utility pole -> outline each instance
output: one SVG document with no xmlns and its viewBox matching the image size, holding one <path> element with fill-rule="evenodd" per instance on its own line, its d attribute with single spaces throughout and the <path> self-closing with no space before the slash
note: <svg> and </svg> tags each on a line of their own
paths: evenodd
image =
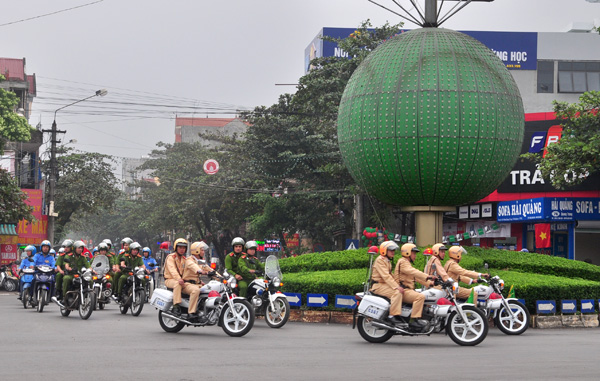
<svg viewBox="0 0 600 381">
<path fill-rule="evenodd" d="M 57 143 L 61 143 L 57 138 L 57 133 L 66 133 L 66 131 L 57 130 L 56 120 L 54 119 L 51 130 L 42 130 L 42 132 L 51 132 L 51 149 L 49 181 L 48 210 L 48 226 L 47 224 L 48 239 L 53 246 L 54 244 L 54 234 L 55 216 L 58 215 L 54 212 L 55 188 L 57 179 L 56 156 Z"/>
<path fill-rule="evenodd" d="M 92 95 L 59 108 L 54 113 L 54 118 L 51 130 L 41 130 L 44 132 L 51 132 L 51 154 L 50 163 L 49 184 L 48 207 L 48 223 L 47 227 L 48 239 L 54 246 L 54 235 L 55 217 L 59 215 L 54 212 L 55 192 L 57 177 L 56 148 L 57 150 L 56 144 L 60 142 L 57 138 L 57 133 L 66 133 L 66 131 L 57 130 L 56 115 L 58 111 L 70 106 L 84 101 L 96 96 L 104 96 L 108 93 L 106 89 L 102 89 L 97 91 Z"/>
</svg>

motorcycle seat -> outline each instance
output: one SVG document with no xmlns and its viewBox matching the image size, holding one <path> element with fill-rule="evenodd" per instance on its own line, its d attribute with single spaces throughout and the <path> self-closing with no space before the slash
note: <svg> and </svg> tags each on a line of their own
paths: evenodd
<svg viewBox="0 0 600 381">
<path fill-rule="evenodd" d="M 182 294 L 182 298 L 188 298 L 189 300 L 190 296 L 190 295 L 186 293 L 185 294 L 182 290 L 181 296 Z M 167 287 L 167 290 L 173 292 L 173 288 L 171 288 Z"/>
</svg>

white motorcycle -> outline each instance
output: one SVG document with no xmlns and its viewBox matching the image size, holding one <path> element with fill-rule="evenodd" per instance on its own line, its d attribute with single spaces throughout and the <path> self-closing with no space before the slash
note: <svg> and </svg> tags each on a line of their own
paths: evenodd
<svg viewBox="0 0 600 381">
<path fill-rule="evenodd" d="M 403 304 L 402 309 L 401 319 L 405 324 L 399 326 L 388 320 L 390 304 L 389 299 L 369 292 L 370 282 L 366 283 L 365 292 L 356 294 L 357 306 L 354 311 L 353 328 L 357 326 L 359 333 L 366 341 L 374 343 L 382 343 L 388 341 L 393 335 L 412 336 L 422 336 L 445 331 L 455 343 L 464 346 L 475 346 L 484 340 L 488 332 L 488 323 L 484 313 L 472 304 L 457 304 L 455 296 L 458 292 L 458 283 L 450 279 L 445 282 L 438 278 L 435 283 L 442 286 L 442 289 L 431 288 L 420 291 L 426 296 L 422 319 L 428 323 L 418 330 L 411 328 L 408 323 L 412 310 L 412 305 Z M 371 264 L 369 272 L 369 280 L 373 259 L 371 255 Z"/>
<path fill-rule="evenodd" d="M 267 325 L 272 328 L 280 328 L 285 325 L 289 318 L 290 314 L 290 306 L 288 301 L 286 295 L 279 291 L 279 287 L 283 285 L 282 281 L 282 276 L 277 257 L 273 255 L 269 255 L 265 262 L 265 279 L 259 278 L 253 280 L 248 286 L 247 299 L 252 305 L 255 311 L 255 315 L 260 316 L 264 315 Z"/>
<path fill-rule="evenodd" d="M 159 310 L 158 319 L 163 330 L 170 333 L 177 333 L 186 326 L 197 326 L 218 325 L 222 327 L 223 331 L 230 336 L 237 337 L 243 336 L 251 330 L 255 319 L 254 310 L 248 301 L 233 294 L 233 290 L 237 287 L 237 280 L 226 272 L 222 275 L 215 273 L 218 280 L 212 280 L 201 288 L 197 307 L 198 315 L 188 314 L 189 302 L 189 296 L 182 293 L 182 301 L 180 305 L 181 313 L 176 313 L 173 308 L 173 295 L 172 290 L 158 289 L 154 290 L 150 303 Z"/>
<path fill-rule="evenodd" d="M 529 327 L 530 315 L 528 309 L 519 301 L 515 298 L 505 298 L 502 294 L 504 287 L 504 281 L 497 276 L 493 276 L 487 282 L 484 278 L 477 281 L 480 283 L 486 283 L 490 286 L 482 285 L 475 286 L 474 289 L 478 296 L 478 305 L 481 310 L 485 311 L 487 318 L 492 317 L 496 326 L 504 333 L 508 335 L 519 335 L 526 331 Z M 484 268 L 488 269 L 487 262 Z"/>
</svg>

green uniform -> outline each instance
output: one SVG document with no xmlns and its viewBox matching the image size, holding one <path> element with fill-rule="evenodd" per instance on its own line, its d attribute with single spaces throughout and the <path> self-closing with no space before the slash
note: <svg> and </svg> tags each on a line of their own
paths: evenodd
<svg viewBox="0 0 600 381">
<path fill-rule="evenodd" d="M 66 265 L 68 263 L 71 269 L 68 276 L 66 273 L 64 277 L 62 283 L 63 297 L 65 296 L 74 277 L 74 274 L 78 272 L 82 267 L 89 268 L 90 266 L 89 262 L 88 262 L 87 258 L 82 255 L 74 255 L 76 254 L 71 255 L 65 255 L 63 260 Z"/>
<path fill-rule="evenodd" d="M 231 252 L 226 256 L 225 261 L 225 267 L 228 273 L 232 276 L 239 275 L 241 276 L 243 274 L 239 274 L 239 261 L 242 255 L 246 255 L 242 251 L 239 255 L 234 252 Z M 247 289 L 247 283 L 242 280 L 238 280 L 238 285 L 240 296 L 245 296 Z"/>
<path fill-rule="evenodd" d="M 118 266 L 120 269 L 121 262 L 123 259 L 125 254 L 129 255 L 129 251 L 127 251 L 120 254 L 115 254 L 114 257 L 114 264 Z M 122 275 L 123 275 L 121 271 L 120 270 L 116 272 L 115 271 L 113 278 L 113 286 L 118 285 L 118 283 Z M 112 290 L 115 295 L 118 295 L 117 291 L 117 287 Z"/>
<path fill-rule="evenodd" d="M 264 265 L 259 261 L 257 257 L 250 257 L 245 254 L 241 256 L 238 262 L 239 275 L 243 276 L 243 280 L 238 281 L 240 296 L 246 297 L 247 293 L 248 284 L 258 277 L 255 274 L 250 272 L 250 270 L 259 270 L 264 271 Z"/>
<path fill-rule="evenodd" d="M 132 270 L 136 267 L 143 267 L 144 265 L 142 257 L 138 255 L 134 257 L 129 254 L 124 253 L 122 256 L 121 261 L 124 261 L 126 266 Z M 127 280 L 128 275 L 123 275 L 119 277 L 118 284 L 118 288 L 117 295 L 121 295 L 122 290 L 124 285 Z"/>
<path fill-rule="evenodd" d="M 62 292 L 62 286 L 64 275 L 59 272 L 57 272 L 55 278 L 55 284 L 56 294 L 58 294 Z M 55 265 L 58 266 L 64 271 L 64 258 L 65 254 L 63 253 L 59 255 L 58 254 Z"/>
</svg>

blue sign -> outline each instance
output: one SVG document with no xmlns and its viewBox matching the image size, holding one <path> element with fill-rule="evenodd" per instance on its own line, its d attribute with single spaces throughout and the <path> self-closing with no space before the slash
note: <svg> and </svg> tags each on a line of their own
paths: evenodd
<svg viewBox="0 0 600 381">
<path fill-rule="evenodd" d="M 497 212 L 497 218 L 498 222 L 514 222 L 532 220 L 540 220 L 544 218 L 544 198 L 536 198 L 532 199 L 520 200 L 502 202 L 498 203 Z"/>
<path fill-rule="evenodd" d="M 577 311 L 577 304 L 576 300 L 561 300 L 561 312 L 564 313 L 576 313 Z"/>
<path fill-rule="evenodd" d="M 592 299 L 588 299 L 586 300 L 581 300 L 581 312 L 584 313 L 594 313 L 595 311 L 594 304 L 594 300 Z"/>
<path fill-rule="evenodd" d="M 335 298 L 335 307 L 338 308 L 347 308 L 354 309 L 356 306 L 356 301 L 354 296 L 346 295 L 336 295 Z"/>
<path fill-rule="evenodd" d="M 573 221 L 600 220 L 600 198 L 547 198 L 546 201 L 549 217 L 552 221 Z"/>
<path fill-rule="evenodd" d="M 328 295 L 326 294 L 307 294 L 307 306 L 312 307 L 324 307 L 328 305 Z"/>
<path fill-rule="evenodd" d="M 292 306 L 301 306 L 302 299 L 300 293 L 292 293 L 284 292 L 291 307 Z"/>
<path fill-rule="evenodd" d="M 542 151 L 545 147 L 546 136 L 547 132 L 543 131 L 539 132 L 534 132 L 531 139 L 530 144 L 528 151 L 530 153 L 538 153 Z"/>
<path fill-rule="evenodd" d="M 536 302 L 536 310 L 538 314 L 547 314 L 556 313 L 556 303 L 555 301 L 545 300 L 539 300 L 537 301 Z"/>
<path fill-rule="evenodd" d="M 346 239 L 346 246 L 345 244 L 346 250 L 351 250 L 358 249 L 359 247 L 359 240 L 357 239 Z"/>
<path fill-rule="evenodd" d="M 534 32 L 501 32 L 479 31 L 461 31 L 461 32 L 474 38 L 489 48 L 505 65 L 509 70 L 537 70 L 537 56 L 538 34 Z M 348 57 L 348 53 L 339 47 L 336 42 L 323 41 L 321 37 L 324 36 L 341 39 L 345 39 L 355 32 L 357 28 L 338 28 L 324 27 L 305 50 L 305 70 L 307 73 L 310 69 L 310 61 L 315 58 L 320 57 Z M 403 29 L 398 31 L 401 33 L 408 32 L 408 29 Z M 371 32 L 375 29 L 367 29 Z"/>
</svg>

